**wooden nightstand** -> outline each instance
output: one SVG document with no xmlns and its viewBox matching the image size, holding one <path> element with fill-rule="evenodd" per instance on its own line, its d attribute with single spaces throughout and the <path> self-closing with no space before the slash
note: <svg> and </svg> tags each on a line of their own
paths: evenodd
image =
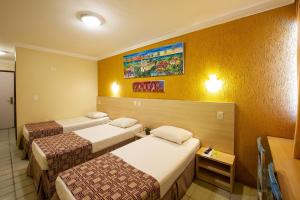
<svg viewBox="0 0 300 200">
<path fill-rule="evenodd" d="M 212 153 L 211 157 L 204 156 L 203 154 L 206 149 L 205 147 L 201 147 L 196 154 L 196 172 L 197 178 L 198 178 L 214 185 L 228 191 L 232 192 L 233 190 L 234 181 L 235 167 L 235 157 L 236 156 L 225 153 L 219 151 L 215 151 L 215 153 Z"/>
<path fill-rule="evenodd" d="M 140 132 L 135 135 L 136 139 L 140 139 L 145 137 L 149 135 L 146 135 L 145 131 L 141 131 L 143 132 Z"/>
</svg>

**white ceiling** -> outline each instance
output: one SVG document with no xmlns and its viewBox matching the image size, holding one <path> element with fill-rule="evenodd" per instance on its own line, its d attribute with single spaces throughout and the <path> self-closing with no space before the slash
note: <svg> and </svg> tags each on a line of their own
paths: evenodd
<svg viewBox="0 0 300 200">
<path fill-rule="evenodd" d="M 137 47 L 161 40 L 241 17 L 289 4 L 295 0 L 186 0 L 73 0 L 0 0 L 0 49 L 13 52 L 16 45 L 31 48 L 55 52 L 75 56 L 83 57 L 96 60 Z M 103 16 L 106 21 L 104 25 L 93 29 L 85 27 L 76 17 L 76 13 L 82 11 L 93 11 Z M 14 52 L 10 55 L 2 58 L 7 59 L 13 59 Z"/>
</svg>

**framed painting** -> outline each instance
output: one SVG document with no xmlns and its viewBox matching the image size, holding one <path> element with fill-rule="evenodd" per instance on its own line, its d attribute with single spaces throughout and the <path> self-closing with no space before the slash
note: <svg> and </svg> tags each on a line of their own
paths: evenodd
<svg viewBox="0 0 300 200">
<path fill-rule="evenodd" d="M 133 88 L 133 92 L 164 92 L 164 81 L 162 80 L 158 81 L 149 81 L 139 82 L 135 82 L 132 84 Z"/>
<path fill-rule="evenodd" d="M 165 46 L 148 50 L 141 52 L 128 55 L 123 57 L 124 61 L 124 78 L 132 78 L 149 77 L 160 76 L 175 75 L 179 75 L 184 74 L 184 43 L 176 43 L 169 45 Z"/>
</svg>

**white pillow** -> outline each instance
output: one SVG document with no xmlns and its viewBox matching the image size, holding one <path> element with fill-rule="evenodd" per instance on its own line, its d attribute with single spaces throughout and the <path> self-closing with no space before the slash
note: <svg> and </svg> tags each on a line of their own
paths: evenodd
<svg viewBox="0 0 300 200">
<path fill-rule="evenodd" d="M 123 128 L 127 128 L 132 126 L 136 124 L 137 124 L 138 121 L 136 119 L 130 118 L 119 118 L 117 119 L 116 119 L 110 122 L 109 124 L 115 126 Z"/>
<path fill-rule="evenodd" d="M 172 126 L 161 126 L 155 129 L 154 129 L 150 132 L 153 136 L 161 138 L 174 142 L 178 144 L 181 144 L 191 138 L 193 135 L 192 133 L 184 129 Z"/>
<path fill-rule="evenodd" d="M 107 113 L 101 112 L 91 112 L 87 114 L 86 117 L 94 119 L 97 119 L 102 118 L 108 116 Z"/>
</svg>

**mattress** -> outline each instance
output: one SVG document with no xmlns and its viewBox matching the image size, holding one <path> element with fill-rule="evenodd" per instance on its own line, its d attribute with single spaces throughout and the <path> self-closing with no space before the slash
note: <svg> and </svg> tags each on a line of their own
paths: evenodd
<svg viewBox="0 0 300 200">
<path fill-rule="evenodd" d="M 135 136 L 137 133 L 141 132 L 143 128 L 141 124 L 137 124 L 131 127 L 127 128 L 122 128 L 113 126 L 108 124 L 103 124 L 105 125 L 100 125 L 84 129 L 79 130 L 73 132 L 76 134 L 92 143 L 92 153 L 94 153 L 121 142 L 131 138 Z M 46 157 L 44 153 L 34 141 L 32 144 L 32 152 L 35 158 L 42 170 L 47 170 L 48 166 Z"/>
<path fill-rule="evenodd" d="M 162 198 L 176 180 L 183 172 L 187 166 L 195 157 L 195 155 L 200 146 L 200 142 L 198 139 L 192 138 L 180 145 L 169 141 L 152 136 L 149 136 L 129 144 L 111 152 L 115 155 L 121 158 L 128 163 L 138 169 L 152 176 L 159 182 L 160 186 L 160 192 Z M 60 177 L 56 178 L 56 191 L 60 199 L 69 200 L 74 200 L 74 197 Z"/>
<path fill-rule="evenodd" d="M 59 120 L 55 120 L 55 122 L 56 122 L 63 127 L 63 131 L 64 133 L 86 128 L 103 124 L 107 123 L 110 121 L 109 117 L 105 117 L 97 119 L 88 118 L 88 117 L 83 116 L 81 117 L 74 118 Z M 29 139 L 29 135 L 28 131 L 24 125 L 23 130 L 23 134 L 24 138 L 28 141 Z"/>
</svg>

